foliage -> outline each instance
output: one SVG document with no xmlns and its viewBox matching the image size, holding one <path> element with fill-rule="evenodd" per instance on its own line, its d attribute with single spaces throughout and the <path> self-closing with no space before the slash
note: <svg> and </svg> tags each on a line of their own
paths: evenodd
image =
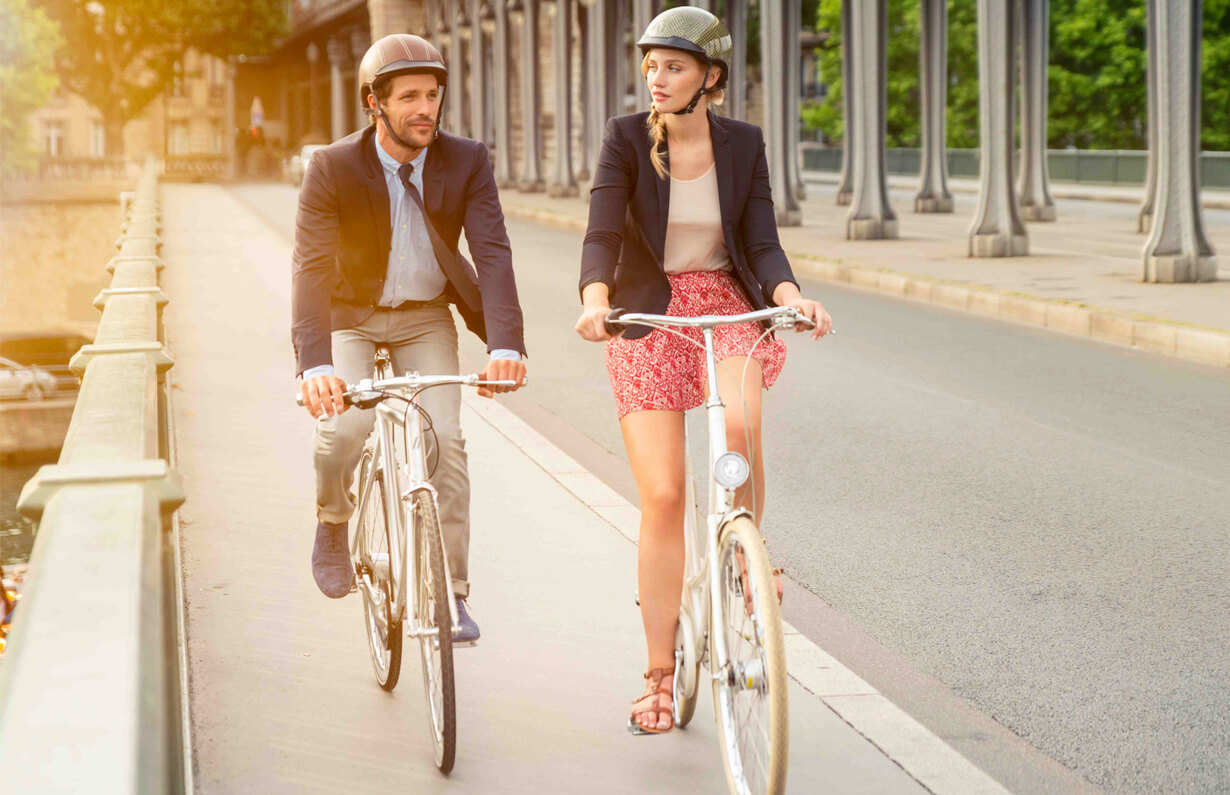
<svg viewBox="0 0 1230 795">
<path fill-rule="evenodd" d="M 1054 147 L 1139 149 L 1147 147 L 1145 75 L 1145 0 L 1052 0 L 1050 7 L 1048 145 Z M 887 145 L 892 146 L 919 146 L 918 42 L 919 38 L 919 0 L 889 0 Z M 947 146 L 975 149 L 979 145 L 976 0 L 949 0 Z M 1206 150 L 1230 150 L 1230 28 L 1230 0 L 1205 0 L 1202 62 L 1202 143 Z M 839 141 L 844 133 L 842 114 L 841 36 L 840 17 L 841 0 L 821 0 L 815 29 L 828 31 L 830 38 L 819 54 L 821 78 L 830 88 L 824 101 L 804 105 L 803 122 L 810 129 L 820 129 L 830 140 Z"/>
<path fill-rule="evenodd" d="M 3 111 L 0 115 L 0 178 L 28 169 L 33 162 L 34 148 L 30 139 L 29 115 L 41 106 L 58 85 L 54 70 L 54 53 L 60 42 L 58 29 L 42 10 L 31 6 L 29 0 L 0 0 L 0 107 Z"/>
<path fill-rule="evenodd" d="M 146 105 L 173 85 L 184 52 L 189 48 L 220 57 L 269 51 L 285 24 L 282 0 L 41 0 L 49 15 L 59 23 L 65 39 L 57 54 L 57 68 L 66 87 L 94 104 L 103 112 L 108 155 L 121 152 L 120 131 L 125 123 L 141 114 Z"/>
</svg>

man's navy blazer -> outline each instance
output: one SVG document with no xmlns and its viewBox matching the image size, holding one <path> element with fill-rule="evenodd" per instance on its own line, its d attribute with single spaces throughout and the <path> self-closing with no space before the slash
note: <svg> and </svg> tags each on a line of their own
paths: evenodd
<svg viewBox="0 0 1230 795">
<path fill-rule="evenodd" d="M 370 126 L 317 151 L 310 160 L 299 195 L 292 274 L 292 338 L 299 373 L 316 366 L 332 363 L 331 330 L 355 327 L 373 313 L 383 289 L 391 247 L 391 218 L 387 182 L 376 151 L 375 126 Z M 509 349 L 525 354 L 523 323 L 512 266 L 511 249 L 485 144 L 442 131 L 429 147 L 423 168 L 424 202 L 429 219 L 448 251 L 436 255 L 457 257 L 461 267 L 443 268 L 465 278 L 449 278 L 445 294 L 458 308 L 468 327 L 488 344 L 488 350 Z M 463 226 L 474 267 L 458 254 L 458 242 Z"/>
<path fill-rule="evenodd" d="M 632 312 L 663 314 L 670 303 L 671 288 L 663 266 L 670 197 L 670 179 L 660 179 L 651 164 L 648 111 L 609 119 L 590 197 L 588 230 L 583 244 L 580 289 L 597 280 L 609 285 L 611 305 Z M 709 113 L 710 130 L 718 187 L 722 226 L 735 277 L 754 310 L 772 306 L 774 289 L 784 281 L 797 283 L 779 241 L 763 136 L 758 126 Z M 631 327 L 622 332 L 625 338 L 639 338 L 653 330 L 647 327 Z"/>
</svg>

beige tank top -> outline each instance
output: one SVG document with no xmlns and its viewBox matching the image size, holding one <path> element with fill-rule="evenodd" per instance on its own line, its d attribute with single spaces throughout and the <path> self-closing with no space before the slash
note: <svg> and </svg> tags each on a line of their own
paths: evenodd
<svg viewBox="0 0 1230 795">
<path fill-rule="evenodd" d="M 731 270 L 731 264 L 723 233 L 716 170 L 712 164 L 706 173 L 694 180 L 679 180 L 672 176 L 664 259 L 664 270 L 671 274 L 700 271 Z"/>
</svg>

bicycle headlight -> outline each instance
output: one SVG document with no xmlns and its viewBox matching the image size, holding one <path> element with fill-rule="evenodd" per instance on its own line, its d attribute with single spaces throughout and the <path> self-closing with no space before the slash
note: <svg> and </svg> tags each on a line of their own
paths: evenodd
<svg viewBox="0 0 1230 795">
<path fill-rule="evenodd" d="M 742 485 L 748 478 L 750 470 L 747 460 L 737 452 L 729 451 L 719 457 L 714 464 L 713 474 L 718 483 L 728 489 L 735 489 Z"/>
</svg>

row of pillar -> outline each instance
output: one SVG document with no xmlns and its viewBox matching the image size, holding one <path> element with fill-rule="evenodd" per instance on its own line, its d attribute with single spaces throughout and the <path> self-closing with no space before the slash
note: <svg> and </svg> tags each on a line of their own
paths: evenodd
<svg viewBox="0 0 1230 795">
<path fill-rule="evenodd" d="M 620 112 L 627 79 L 635 72 L 637 107 L 648 108 L 649 96 L 635 64 L 628 61 L 620 30 L 642 30 L 660 9 L 660 0 L 427 0 L 427 33 L 445 52 L 451 75 L 445 110 L 447 126 L 495 144 L 498 184 L 558 196 L 577 195 L 579 181 L 593 172 L 607 118 Z M 979 201 L 968 237 L 972 257 L 1021 256 L 1030 250 L 1025 223 L 1055 220 L 1046 163 L 1048 0 L 978 0 L 981 169 Z M 1203 231 L 1199 199 L 1199 102 L 1201 11 L 1199 0 L 1147 0 L 1149 161 L 1146 197 L 1138 218 L 1138 231 L 1148 232 L 1142 277 L 1145 281 L 1202 281 L 1216 278 L 1215 259 Z M 844 0 L 841 11 L 845 133 L 837 204 L 850 206 L 845 232 L 850 239 L 896 238 L 898 223 L 888 195 L 885 133 L 887 105 L 887 0 Z M 766 145 L 779 225 L 798 225 L 803 187 L 798 157 L 800 2 L 759 3 Z M 947 0 L 920 0 L 921 182 L 913 204 L 916 213 L 952 213 L 953 199 L 947 185 L 945 122 L 947 74 Z M 333 139 L 367 123 L 356 99 L 359 87 L 345 85 L 344 67 L 358 62 L 370 41 L 364 30 L 327 40 Z M 747 0 L 726 0 L 727 19 L 734 45 L 726 109 L 735 118 L 746 114 Z M 548 168 L 542 162 L 539 18 L 549 20 L 553 86 L 553 156 Z M 509 56 L 516 36 L 522 159 L 513 163 L 512 94 Z M 573 32 L 579 42 L 582 136 L 578 153 L 573 151 Z M 1014 177 L 1017 85 L 1020 89 L 1020 161 Z M 313 42 L 307 52 L 313 87 L 320 52 Z M 319 103 L 312 99 L 312 129 L 320 131 Z"/>
<path fill-rule="evenodd" d="M 1028 235 L 1024 221 L 1052 221 L 1056 215 L 1048 184 L 1046 136 L 1049 0 L 977 0 L 981 163 L 978 208 L 968 236 L 971 257 L 1021 256 L 1028 253 Z M 1216 279 L 1216 261 L 1203 230 L 1199 192 L 1201 0 L 1147 0 L 1149 165 L 1145 197 L 1138 219 L 1138 230 L 1150 232 L 1143 253 L 1142 281 L 1207 281 Z M 844 0 L 841 11 L 844 96 L 843 170 L 838 185 L 837 204 L 850 206 L 846 230 L 848 239 L 896 238 L 897 220 L 888 198 L 885 137 L 887 86 L 887 0 Z M 920 66 L 922 155 L 920 188 L 915 198 L 916 213 L 953 212 L 953 200 L 947 187 L 945 140 L 947 19 L 946 0 L 920 0 Z M 1020 162 L 1014 185 L 1015 90 L 1020 83 Z"/>
<path fill-rule="evenodd" d="M 579 179 L 587 179 L 595 167 L 607 118 L 625 112 L 622 99 L 632 78 L 639 108 L 649 108 L 649 95 L 637 67 L 626 55 L 624 31 L 641 31 L 661 8 L 661 0 L 428 0 L 427 34 L 435 43 L 446 42 L 451 84 L 446 99 L 446 126 L 485 141 L 486 86 L 494 87 L 494 129 L 495 167 L 498 184 L 528 192 L 544 190 L 555 196 L 577 195 Z M 762 3 L 761 50 L 776 57 L 765 58 L 763 88 L 765 94 L 767 151 L 780 224 L 800 224 L 799 199 L 803 194 L 798 142 L 800 2 Z M 724 113 L 740 119 L 746 111 L 748 0 L 726 0 L 726 22 L 731 31 L 734 53 Z M 551 163 L 542 163 L 540 51 L 551 52 L 553 130 Z M 514 150 L 510 105 L 519 101 L 521 159 L 516 163 L 504 153 Z M 481 21 L 490 20 L 494 63 L 485 62 Z M 574 113 L 580 112 L 582 133 L 579 145 L 574 147 L 572 132 Z M 549 20 L 550 46 L 539 41 L 540 19 Z M 515 67 L 520 97 L 512 97 L 510 69 Z M 582 99 L 579 109 L 573 102 L 573 81 L 577 79 Z M 575 36 L 580 74 L 573 69 Z M 513 42 L 517 44 L 516 64 L 509 61 Z M 694 4 L 711 9 L 712 1 L 695 0 Z M 471 101 L 463 110 L 461 97 L 466 91 Z M 463 48 L 463 35 L 470 36 L 471 47 Z"/>
</svg>

